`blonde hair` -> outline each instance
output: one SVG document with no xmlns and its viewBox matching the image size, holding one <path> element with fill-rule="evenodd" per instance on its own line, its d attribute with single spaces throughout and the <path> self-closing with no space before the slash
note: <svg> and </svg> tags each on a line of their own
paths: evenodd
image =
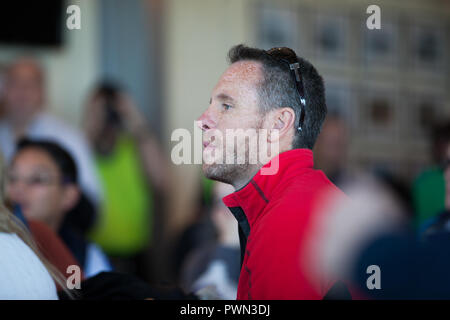
<svg viewBox="0 0 450 320">
<path fill-rule="evenodd" d="M 74 298 L 74 294 L 67 289 L 65 277 L 60 273 L 58 269 L 47 260 L 40 251 L 32 236 L 23 223 L 8 210 L 4 204 L 4 192 L 5 186 L 3 177 L 5 169 L 2 153 L 0 151 L 0 232 L 16 234 L 24 243 L 30 247 L 32 251 L 36 254 L 47 270 L 55 283 L 60 286 L 71 299 Z"/>
</svg>

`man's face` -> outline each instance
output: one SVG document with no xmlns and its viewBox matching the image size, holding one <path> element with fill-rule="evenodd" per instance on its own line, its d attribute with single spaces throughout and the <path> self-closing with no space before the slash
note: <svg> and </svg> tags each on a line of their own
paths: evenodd
<svg viewBox="0 0 450 320">
<path fill-rule="evenodd" d="M 205 112 L 200 116 L 198 120 L 203 132 L 203 157 L 211 158 L 213 154 L 219 153 L 223 155 L 222 162 L 213 161 L 211 164 L 203 163 L 203 171 L 208 178 L 231 184 L 238 178 L 246 175 L 252 169 L 248 160 L 243 164 L 237 164 L 237 153 L 235 148 L 233 155 L 233 164 L 227 164 L 225 152 L 227 144 L 226 137 L 227 129 L 258 129 L 262 128 L 263 116 L 259 109 L 257 86 L 262 78 L 262 68 L 259 63 L 251 61 L 239 61 L 231 65 L 224 73 L 213 90 L 209 106 Z M 248 143 L 244 143 L 246 159 L 248 159 L 249 148 Z M 224 138 L 220 142 L 217 133 Z"/>
<path fill-rule="evenodd" d="M 20 151 L 15 157 L 8 174 L 6 193 L 8 200 L 15 204 L 19 204 L 26 218 L 43 222 L 57 230 L 64 214 L 69 209 L 67 206 L 68 186 L 62 183 L 62 177 L 59 169 L 52 159 L 44 151 L 34 148 L 30 148 Z"/>
<path fill-rule="evenodd" d="M 7 74 L 4 91 L 4 99 L 6 111 L 10 117 L 17 118 L 23 117 L 26 115 L 34 112 L 41 106 L 43 98 L 43 92 L 41 74 L 39 67 L 31 61 L 20 61 L 11 67 Z"/>
</svg>

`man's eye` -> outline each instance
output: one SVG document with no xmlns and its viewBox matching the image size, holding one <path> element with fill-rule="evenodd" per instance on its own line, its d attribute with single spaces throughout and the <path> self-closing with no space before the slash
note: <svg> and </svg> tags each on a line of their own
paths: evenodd
<svg viewBox="0 0 450 320">
<path fill-rule="evenodd" d="M 222 105 L 225 110 L 229 110 L 232 106 L 231 106 L 227 104 L 222 104 Z"/>
</svg>

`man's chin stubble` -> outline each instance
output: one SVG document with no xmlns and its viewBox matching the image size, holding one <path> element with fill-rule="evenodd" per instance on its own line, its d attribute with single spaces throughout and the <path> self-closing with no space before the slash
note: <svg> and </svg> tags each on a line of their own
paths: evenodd
<svg viewBox="0 0 450 320">
<path fill-rule="evenodd" d="M 235 181 L 241 179 L 245 172 L 248 168 L 248 164 L 203 164 L 202 170 L 205 176 L 209 179 L 215 180 L 221 182 L 233 185 Z"/>
</svg>

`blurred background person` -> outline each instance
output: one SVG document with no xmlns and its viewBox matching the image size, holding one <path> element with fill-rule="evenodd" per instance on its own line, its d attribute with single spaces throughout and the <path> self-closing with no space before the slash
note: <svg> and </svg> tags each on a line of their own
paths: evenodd
<svg viewBox="0 0 450 320">
<path fill-rule="evenodd" d="M 370 179 L 377 179 L 378 182 L 388 186 L 405 208 L 404 213 L 410 216 L 406 217 L 412 221 L 413 213 L 409 183 L 403 179 L 398 177 L 394 172 L 382 166 L 376 166 L 369 168 L 362 166 L 353 165 L 349 163 L 350 156 L 349 153 L 351 144 L 354 139 L 350 134 L 350 127 L 347 122 L 338 112 L 334 111 L 327 116 L 321 130 L 314 148 L 315 156 L 315 167 L 323 171 L 329 176 L 331 181 L 339 187 L 343 187 L 355 181 Z"/>
<path fill-rule="evenodd" d="M 348 198 L 330 198 L 322 208 L 322 215 L 318 215 L 315 219 L 316 233 L 315 238 L 310 244 L 309 251 L 312 262 L 309 269 L 313 274 L 318 273 L 330 278 L 341 279 L 356 293 L 352 299 L 371 298 L 367 293 L 366 281 L 362 282 L 359 273 L 357 280 L 354 276 L 354 270 L 362 268 L 361 263 L 358 259 L 367 246 L 379 237 L 391 233 L 397 232 L 403 228 L 408 229 L 405 209 L 398 200 L 394 192 L 388 187 L 372 176 L 365 176 L 358 179 L 349 181 L 342 187 Z M 386 270 L 381 266 L 382 274 L 382 288 L 385 289 L 387 280 Z M 372 264 L 381 265 L 381 259 L 374 258 L 365 268 Z M 389 248 L 383 246 L 378 251 Z M 364 275 L 369 278 L 364 269 Z"/>
<path fill-rule="evenodd" d="M 447 136 L 448 140 L 447 139 L 446 149 L 442 152 L 443 156 L 441 160 L 440 170 L 442 170 L 445 183 L 444 207 L 441 211 L 437 211 L 437 214 L 424 223 L 421 228 L 421 235 L 426 238 L 444 232 L 450 233 L 450 136 Z"/>
<path fill-rule="evenodd" d="M 352 178 L 349 169 L 348 164 L 349 132 L 348 126 L 343 118 L 337 113 L 330 113 L 326 118 L 314 148 L 315 162 L 315 167 L 323 171 L 336 186 L 341 187 L 347 180 Z"/>
<path fill-rule="evenodd" d="M 446 187 L 444 175 L 444 165 L 448 159 L 447 151 L 450 144 L 450 121 L 448 120 L 437 124 L 432 128 L 431 135 L 431 151 L 432 165 L 424 169 L 416 178 L 413 182 L 413 202 L 415 211 L 414 220 L 415 227 L 421 232 L 435 222 L 436 217 L 445 209 L 446 193 Z"/>
<path fill-rule="evenodd" d="M 186 292 L 195 292 L 207 288 L 209 289 L 199 295 L 213 295 L 215 299 L 236 299 L 240 268 L 240 248 L 237 221 L 222 201 L 222 198 L 235 191 L 232 186 L 221 182 L 214 182 L 212 193 L 212 204 L 208 209 L 208 217 L 201 228 L 202 224 L 197 228 L 193 227 L 195 232 L 205 234 L 194 237 L 202 240 L 190 247 L 187 253 L 184 254 L 185 258 L 180 269 L 180 283 Z M 209 224 L 214 229 L 214 233 L 209 232 Z M 182 242 L 187 239 L 182 237 Z"/>
<path fill-rule="evenodd" d="M 203 176 L 199 176 L 200 186 L 197 191 L 197 200 L 194 204 L 194 208 L 195 214 L 183 230 L 181 230 L 175 241 L 171 254 L 170 265 L 172 272 L 177 279 L 181 279 L 182 270 L 189 254 L 206 243 L 211 243 L 215 241 L 217 237 L 217 232 L 212 220 L 211 211 L 214 204 L 214 189 L 215 181 L 208 179 Z"/>
<path fill-rule="evenodd" d="M 343 279 L 359 290 L 360 298 L 389 299 L 450 299 L 450 279 L 448 275 L 450 260 L 445 253 L 450 245 L 450 235 L 445 223 L 437 227 L 423 239 L 418 238 L 406 219 L 402 203 L 388 187 L 374 180 L 354 180 L 344 188 L 349 198 L 331 202 L 324 210 L 329 219 L 316 220 L 318 230 L 317 237 L 312 243 L 310 250 L 313 263 L 310 268 L 314 272 L 321 271 L 328 276 Z M 450 175 L 450 170 L 447 166 L 446 177 Z M 378 283 L 374 288 L 368 285 Z"/>
<path fill-rule="evenodd" d="M 56 284 L 61 288 L 65 288 L 65 279 L 62 275 L 42 254 L 38 248 L 31 235 L 23 224 L 8 210 L 4 204 L 4 198 L 3 189 L 4 181 L 3 158 L 0 151 L 0 246 L 2 254 L 0 256 L 0 299 L 10 300 L 11 299 L 26 300 L 30 299 L 49 300 L 57 300 Z"/>
<path fill-rule="evenodd" d="M 10 166 L 7 177 L 6 196 L 13 206 L 17 206 L 27 220 L 36 220 L 44 223 L 60 236 L 82 267 L 87 278 L 103 271 L 112 270 L 107 258 L 96 245 L 85 240 L 83 235 L 64 222 L 65 217 L 69 211 L 75 207 L 80 198 L 80 188 L 78 184 L 78 172 L 75 161 L 68 152 L 53 142 L 32 140 L 21 140 Z"/>
<path fill-rule="evenodd" d="M 103 82 L 94 89 L 86 104 L 84 116 L 84 128 L 95 155 L 95 162 L 105 194 L 105 200 L 100 217 L 91 234 L 93 240 L 101 246 L 112 259 L 120 270 L 134 273 L 145 279 L 149 279 L 152 267 L 151 260 L 156 258 L 148 254 L 153 242 L 154 221 L 157 215 L 155 201 L 166 192 L 168 180 L 167 161 L 164 157 L 160 148 L 145 119 L 138 110 L 131 98 L 120 86 L 111 82 Z"/>
<path fill-rule="evenodd" d="M 80 183 L 83 193 L 82 199 L 90 209 L 83 212 L 83 215 L 72 217 L 71 221 L 81 229 L 85 231 L 95 219 L 95 207 L 100 204 L 102 196 L 101 188 L 88 145 L 81 132 L 49 114 L 46 110 L 45 72 L 36 60 L 29 58 L 19 58 L 6 67 L 3 94 L 3 103 L 4 113 L 0 125 L 0 148 L 9 162 L 16 150 L 16 143 L 22 138 L 26 137 L 32 139 L 45 139 L 55 141 L 69 151 L 73 156 L 79 169 Z"/>
</svg>

